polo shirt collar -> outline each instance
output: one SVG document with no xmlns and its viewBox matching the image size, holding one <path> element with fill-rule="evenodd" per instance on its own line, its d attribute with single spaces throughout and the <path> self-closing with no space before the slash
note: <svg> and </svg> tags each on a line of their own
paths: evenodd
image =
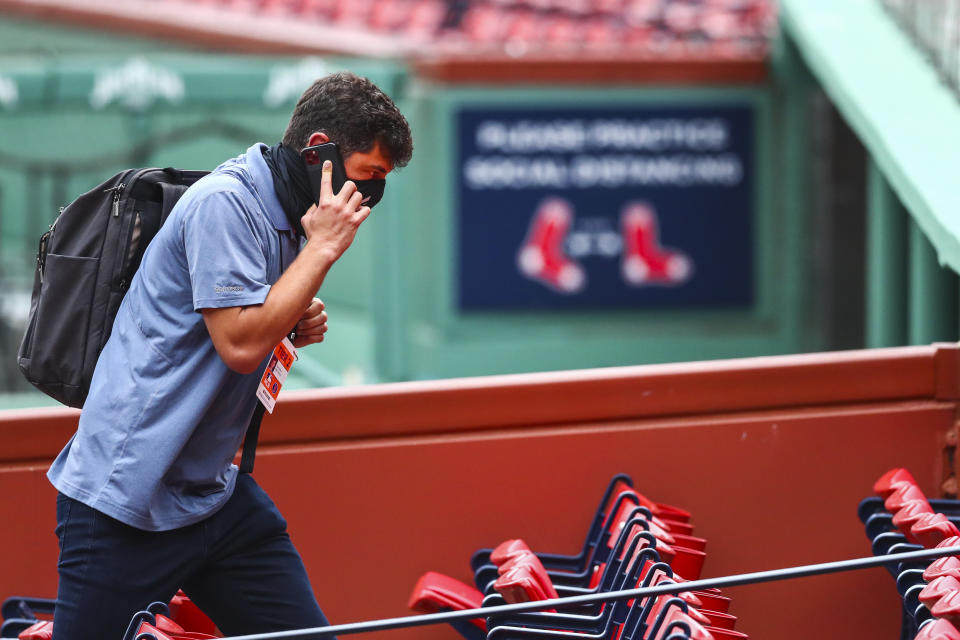
<svg viewBox="0 0 960 640">
<path fill-rule="evenodd" d="M 277 231 L 293 231 L 289 221 L 276 195 L 272 174 L 263 157 L 262 150 L 268 146 L 262 143 L 256 143 L 246 151 L 246 163 L 253 178 L 255 188 L 265 205 L 268 217 Z"/>
</svg>

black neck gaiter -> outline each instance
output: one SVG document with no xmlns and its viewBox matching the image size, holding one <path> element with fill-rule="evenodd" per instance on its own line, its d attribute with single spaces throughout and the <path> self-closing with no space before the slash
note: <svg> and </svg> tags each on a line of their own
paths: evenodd
<svg viewBox="0 0 960 640">
<path fill-rule="evenodd" d="M 301 218 L 314 203 L 309 180 L 304 162 L 298 153 L 283 144 L 279 143 L 271 147 L 262 149 L 263 157 L 272 174 L 276 194 L 285 214 L 294 230 L 301 236 L 305 235 L 301 222 Z"/>
</svg>

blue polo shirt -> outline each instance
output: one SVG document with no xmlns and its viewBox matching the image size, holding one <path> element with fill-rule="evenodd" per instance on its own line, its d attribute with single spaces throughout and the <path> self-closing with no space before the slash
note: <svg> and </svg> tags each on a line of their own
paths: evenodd
<svg viewBox="0 0 960 640">
<path fill-rule="evenodd" d="M 110 337 L 99 358 L 77 431 L 48 471 L 48 478 L 60 492 L 131 526 L 157 532 L 195 523 L 220 509 L 232 494 L 238 470 L 232 463 L 257 402 L 255 392 L 267 360 L 253 374 L 243 375 L 229 369 L 215 349 L 199 310 L 260 304 L 298 251 L 298 242 L 275 194 L 272 177 L 257 144 L 237 158 L 229 160 L 187 190 L 145 252 L 143 261 L 120 307 Z"/>
</svg>

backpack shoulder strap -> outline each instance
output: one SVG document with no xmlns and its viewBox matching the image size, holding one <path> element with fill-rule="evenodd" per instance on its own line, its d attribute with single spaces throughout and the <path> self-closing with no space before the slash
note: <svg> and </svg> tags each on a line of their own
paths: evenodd
<svg viewBox="0 0 960 640">
<path fill-rule="evenodd" d="M 265 408 L 263 404 L 258 401 L 245 435 L 242 452 L 241 461 L 239 468 L 240 473 L 244 473 L 249 474 L 253 472 L 256 451 L 261 423 L 265 413 Z"/>
<path fill-rule="evenodd" d="M 159 184 L 162 193 L 161 212 L 161 226 L 165 223 L 166 219 L 172 210 L 176 203 L 187 189 L 188 185 L 163 182 Z"/>
<path fill-rule="evenodd" d="M 162 196 L 161 209 L 161 227 L 176 203 L 186 190 L 190 186 L 210 172 L 207 171 L 183 170 L 167 167 L 162 170 L 170 178 L 159 182 Z"/>
</svg>

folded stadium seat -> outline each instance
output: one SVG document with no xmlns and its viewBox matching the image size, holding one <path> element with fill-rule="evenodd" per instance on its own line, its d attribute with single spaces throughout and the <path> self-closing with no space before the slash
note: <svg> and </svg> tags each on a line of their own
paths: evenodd
<svg viewBox="0 0 960 640">
<path fill-rule="evenodd" d="M 21 632 L 17 636 L 18 640 L 52 640 L 53 632 L 53 621 L 44 620 L 37 622 Z"/>
<path fill-rule="evenodd" d="M 706 555 L 704 551 L 689 548 L 680 545 L 676 537 L 670 534 L 667 540 L 653 532 L 658 541 L 657 546 L 667 562 L 673 566 L 676 573 L 687 579 L 696 579 L 700 576 Z M 627 514 L 632 516 L 629 524 L 625 523 L 621 527 L 631 526 L 635 530 L 645 525 L 650 526 L 646 518 L 642 518 L 642 522 L 637 521 L 637 509 Z M 701 548 L 705 548 L 706 540 L 696 538 L 694 543 Z M 611 540 L 607 540 L 607 546 L 611 546 Z M 667 542 L 671 539 L 675 542 Z"/>
<path fill-rule="evenodd" d="M 905 503 L 893 516 L 892 522 L 904 535 L 908 540 L 916 545 L 916 541 L 910 532 L 911 527 L 925 514 L 933 513 L 932 509 L 926 500 L 916 500 Z"/>
<path fill-rule="evenodd" d="M 638 608 L 649 607 L 648 599 L 641 601 L 619 601 L 601 605 L 595 615 L 534 613 L 526 614 L 500 614 L 487 620 L 491 631 L 504 626 L 512 628 L 528 627 L 581 633 L 589 633 L 609 638 L 613 630 L 630 617 L 630 612 Z M 651 563 L 649 556 L 657 557 L 652 549 L 647 548 L 634 558 L 629 568 L 613 586 L 612 591 L 635 585 L 648 587 L 672 581 L 669 574 L 670 568 L 662 563 Z M 507 602 L 531 599 L 537 595 L 529 585 L 526 591 L 518 594 L 503 590 L 498 584 L 498 589 Z M 710 621 L 705 614 L 693 608 L 688 608 L 685 615 L 688 619 L 702 625 L 709 625 Z M 485 606 L 494 606 L 501 603 L 494 597 L 485 598 Z M 515 561 L 515 567 L 522 564 L 526 558 L 535 563 L 535 557 L 531 554 Z M 641 581 L 636 580 L 643 567 L 648 569 Z M 686 609 L 690 604 L 681 599 Z M 693 598 L 690 594 L 680 594 Z M 676 595 L 669 598 L 678 599 Z"/>
<path fill-rule="evenodd" d="M 744 640 L 748 638 L 748 635 L 734 630 L 716 627 L 707 627 L 714 640 Z"/>
<path fill-rule="evenodd" d="M 0 638 L 10 638 L 17 637 L 22 632 L 36 625 L 40 620 L 41 615 L 47 618 L 51 618 L 55 607 L 55 600 L 50 599 L 13 596 L 4 600 L 0 612 L 4 621 L 0 627 Z"/>
<path fill-rule="evenodd" d="M 697 598 L 687 592 L 679 594 L 675 594 L 668 596 L 671 598 L 677 598 L 683 601 L 687 606 L 686 612 L 689 617 L 702 625 L 706 626 L 710 626 L 710 617 L 707 613 L 696 607 L 691 605 L 685 596 Z M 658 586 L 675 582 L 672 578 L 662 571 L 653 571 L 651 579 L 645 580 L 645 584 L 649 584 L 649 586 Z"/>
<path fill-rule="evenodd" d="M 646 519 L 649 524 L 649 530 L 657 537 L 667 543 L 672 545 L 676 542 L 669 524 L 654 516 L 648 506 L 638 503 L 632 493 L 622 492 L 617 498 L 618 507 L 612 518 L 612 526 L 608 525 L 608 530 L 611 537 L 616 536 L 623 527 L 625 522 L 633 515 L 635 509 L 639 506 L 646 509 Z"/>
<path fill-rule="evenodd" d="M 653 586 L 667 581 L 674 582 L 671 577 L 669 566 L 662 563 L 651 563 L 649 559 L 637 556 L 633 561 L 631 570 L 618 582 L 603 590 L 615 591 L 636 586 Z M 693 606 L 702 604 L 694 593 L 685 592 L 680 595 L 689 608 L 686 614 L 693 620 L 702 625 L 715 635 L 720 634 L 730 638 L 745 637 L 741 634 L 725 632 L 732 631 L 737 618 L 725 614 L 699 610 Z M 495 584 L 496 590 L 502 594 L 507 603 L 521 602 L 538 599 L 543 594 L 531 576 L 526 583 L 519 584 L 514 580 L 508 585 L 502 584 L 509 574 L 505 574 Z M 510 554 L 511 571 L 516 571 L 525 561 L 538 565 L 536 558 L 531 552 L 519 557 L 518 545 L 515 540 L 508 547 L 515 552 Z M 505 619 L 499 616 L 495 622 L 492 617 L 488 623 L 492 629 L 495 624 L 520 625 L 531 618 L 519 619 L 515 616 Z M 606 614 L 612 615 L 612 609 L 605 606 L 600 609 L 600 614 L 589 619 L 598 624 L 602 621 L 606 629 Z M 550 624 L 543 618 L 535 618 L 540 626 Z M 492 606 L 499 603 L 485 599 L 486 606 Z M 635 576 L 639 567 L 642 580 L 638 582 Z M 494 556 L 503 557 L 500 551 L 495 551 Z M 591 631 L 600 632 L 596 627 Z M 648 547 L 645 552 L 653 552 Z M 586 631 L 581 627 L 579 631 Z"/>
<path fill-rule="evenodd" d="M 951 576 L 941 576 L 931 581 L 925 585 L 919 594 L 918 598 L 928 609 L 932 609 L 933 605 L 942 598 L 949 595 L 960 592 L 960 581 Z"/>
<path fill-rule="evenodd" d="M 669 533 L 651 522 L 647 525 L 657 538 L 670 546 L 675 556 L 670 562 L 677 573 L 687 579 L 696 579 L 700 576 L 706 555 L 703 550 L 706 546 L 706 539 Z M 630 509 L 630 504 L 625 500 L 614 518 L 616 524 L 614 530 L 622 529 L 626 524 L 626 519 L 636 512 Z M 686 540 L 691 544 L 699 549 L 683 546 L 680 540 Z M 608 537 L 607 545 L 612 546 L 612 540 Z"/>
<path fill-rule="evenodd" d="M 547 600 L 559 597 L 553 589 L 545 590 L 537 576 L 537 570 L 525 564 L 522 559 L 518 559 L 517 563 L 495 581 L 494 588 L 503 596 L 507 603 L 512 604 L 527 602 Z"/>
<path fill-rule="evenodd" d="M 927 548 L 933 548 L 945 540 L 960 535 L 960 529 L 943 514 L 937 513 L 923 515 L 912 525 L 910 532 L 913 538 L 920 544 Z"/>
<path fill-rule="evenodd" d="M 514 614 L 504 621 L 502 616 L 488 621 L 491 629 L 498 625 L 532 625 L 543 628 L 574 630 L 578 633 L 591 632 L 600 637 L 610 637 L 610 624 L 623 618 L 624 607 L 634 602 L 600 605 L 598 613 L 592 616 L 569 614 L 555 614 L 557 618 L 551 618 L 544 614 Z M 670 566 L 650 560 L 657 558 L 654 549 L 648 546 L 640 550 L 632 549 L 629 554 L 633 559 L 631 567 L 620 575 L 620 580 L 611 583 L 612 591 L 638 585 L 650 586 L 670 579 Z M 531 573 L 525 581 L 516 580 L 516 574 L 507 573 L 500 578 L 509 588 L 500 590 L 506 598 L 499 596 L 484 599 L 484 606 L 494 606 L 506 602 L 523 602 L 540 598 L 546 595 Z M 434 590 L 427 587 L 430 581 L 442 580 L 448 591 L 463 589 L 474 598 L 479 594 L 456 580 L 431 572 L 421 578 L 411 598 L 411 607 L 420 611 L 431 611 L 432 607 L 424 606 L 423 601 L 429 599 L 424 594 Z M 689 617 L 716 635 L 730 629 L 735 621 L 735 617 L 691 608 L 688 612 Z M 512 562 L 513 571 L 521 571 L 525 562 L 537 563 L 535 554 L 519 555 L 518 548 L 520 544 L 514 540 L 510 546 L 516 552 L 509 555 L 508 562 Z M 463 597 L 459 603 L 452 598 L 445 603 L 450 610 L 474 607 L 476 602 Z M 695 594 L 686 592 L 679 594 L 688 607 L 703 604 Z M 476 626 L 471 634 L 464 634 L 471 638 L 482 638 L 482 632 Z M 728 603 L 729 599 L 718 597 L 716 593 L 702 592 L 705 597 L 713 596 L 723 603 Z M 743 638 L 742 634 L 726 634 L 730 638 Z M 611 619 L 618 607 L 622 614 Z"/>
<path fill-rule="evenodd" d="M 560 584 L 568 586 L 577 586 L 575 581 L 571 580 L 571 574 L 560 572 L 548 573 L 540 562 L 523 540 L 516 539 L 507 541 L 498 546 L 491 554 L 491 559 L 497 567 L 497 571 L 500 576 L 512 567 L 517 559 L 532 555 L 537 564 L 542 570 L 541 582 L 549 581 L 551 590 L 557 579 L 561 580 Z M 601 576 L 607 563 L 603 563 L 594 568 L 588 589 L 600 586 Z M 624 549 L 622 554 L 618 554 L 618 560 L 622 561 L 628 550 Z M 622 535 L 624 541 L 630 540 L 630 531 Z M 544 583 L 544 589 L 548 588 Z"/>
<path fill-rule="evenodd" d="M 172 598 L 168 606 L 170 618 L 185 629 L 194 632 L 218 636 L 222 635 L 213 622 L 182 590 L 178 590 L 177 594 Z"/>
<path fill-rule="evenodd" d="M 527 546 L 521 541 L 512 541 L 510 546 L 513 550 L 501 566 L 501 575 L 494 583 L 494 589 L 502 595 L 507 603 L 525 602 L 560 597 L 539 560 L 531 551 L 520 549 L 520 545 Z M 642 544 L 637 543 L 642 539 L 638 537 L 624 555 L 630 559 L 616 564 L 610 564 L 600 586 L 593 592 L 621 590 L 635 586 L 645 578 L 649 579 L 646 572 L 659 560 L 656 551 L 649 547 L 649 541 L 644 538 Z M 673 577 L 668 573 L 660 570 L 650 573 L 650 577 L 656 580 Z M 694 596 L 687 594 L 698 606 L 701 602 Z"/>
<path fill-rule="evenodd" d="M 217 635 L 193 631 L 187 631 L 168 616 L 169 610 L 166 604 L 159 602 L 154 602 L 146 610 L 138 612 L 133 616 L 125 634 L 122 640 L 150 640 L 151 636 L 155 640 L 201 640 L 216 639 Z"/>
<path fill-rule="evenodd" d="M 613 495 L 613 499 L 625 492 L 632 494 L 638 499 L 641 505 L 647 507 L 651 513 L 665 521 L 686 523 L 690 521 L 691 513 L 688 511 L 676 506 L 658 502 L 651 500 L 635 489 L 624 480 L 625 476 L 619 476 L 619 480 L 614 487 Z"/>
<path fill-rule="evenodd" d="M 728 613 L 712 611 L 705 607 L 699 610 L 706 619 L 706 627 L 713 629 L 723 629 L 732 631 L 736 628 L 737 617 Z"/>
<path fill-rule="evenodd" d="M 437 572 L 430 571 L 421 576 L 415 586 L 408 603 L 410 609 L 424 613 L 432 613 L 448 610 L 461 610 L 481 608 L 484 595 L 476 589 L 453 578 Z M 481 618 L 469 621 L 475 626 L 485 632 L 486 624 Z"/>
<path fill-rule="evenodd" d="M 602 544 L 595 548 L 584 570 L 576 573 L 567 571 L 548 570 L 548 574 L 554 585 L 575 588 L 595 588 L 600 584 L 597 575 L 605 573 L 607 564 L 613 564 L 611 576 L 615 574 L 624 558 L 628 548 L 635 539 L 645 541 L 656 548 L 662 559 L 669 563 L 675 558 L 675 552 L 671 547 L 645 530 L 647 523 L 645 515 L 628 521 L 630 526 L 619 530 L 611 545 Z M 493 582 L 499 574 L 499 568 L 493 564 L 481 566 L 475 573 L 475 583 L 485 593 L 489 593 Z"/>
<path fill-rule="evenodd" d="M 496 586 L 499 593 L 484 600 L 484 606 L 536 600 L 555 595 L 543 589 L 540 583 L 545 572 L 534 554 L 526 549 L 522 541 L 511 541 L 493 554 L 509 568 L 498 580 Z M 496 624 L 508 624 L 531 625 L 556 629 L 574 630 L 579 633 L 610 634 L 611 625 L 623 619 L 630 603 L 621 602 L 593 605 L 591 613 L 562 614 L 551 617 L 544 613 L 528 614 L 513 614 L 508 618 L 500 617 L 488 620 L 488 625 L 492 630 Z M 608 574 L 614 573 L 614 567 L 619 567 L 619 575 L 612 577 L 608 576 L 605 581 L 612 591 L 639 584 L 649 584 L 654 580 L 669 579 L 670 566 L 656 562 L 658 556 L 653 548 L 650 534 L 644 533 L 642 537 L 638 536 L 626 555 L 631 561 L 627 563 L 612 562 L 607 569 Z M 422 577 L 411 601 L 417 601 L 416 594 L 424 592 L 424 584 L 436 578 L 436 574 Z M 705 624 L 710 620 L 696 611 L 690 616 Z M 690 603 L 700 604 L 699 600 L 691 594 L 683 593 Z M 646 545 L 638 549 L 640 539 Z"/>
<path fill-rule="evenodd" d="M 533 581 L 531 587 L 537 591 L 526 599 L 517 601 L 539 600 L 550 599 L 559 597 L 550 578 L 540 562 L 533 553 L 529 552 L 514 555 L 497 569 L 499 576 L 495 581 L 495 589 L 502 592 L 500 587 L 518 580 L 523 583 L 529 580 Z"/>
<path fill-rule="evenodd" d="M 917 485 L 917 484 L 911 473 L 906 468 L 894 468 L 882 475 L 874 484 L 873 491 L 885 500 L 893 492 L 897 485 L 904 483 L 911 485 Z"/>
<path fill-rule="evenodd" d="M 146 612 L 151 616 L 150 624 L 155 626 L 157 630 L 175 639 L 184 638 L 214 638 L 222 636 L 213 623 L 182 591 L 178 591 L 169 605 L 159 602 L 152 603 Z M 53 622 L 49 620 L 38 620 L 37 614 L 52 616 L 55 608 L 55 600 L 49 599 L 13 597 L 6 600 L 1 608 L 4 622 L 0 632 L 0 638 L 10 638 L 17 637 L 21 640 L 44 640 L 52 637 Z"/>
<path fill-rule="evenodd" d="M 584 544 L 584 550 L 576 557 L 577 565 L 592 565 L 588 570 L 577 573 L 566 571 L 550 570 L 548 565 L 555 556 L 544 554 L 536 554 L 541 558 L 547 558 L 548 575 L 562 596 L 585 592 L 589 593 L 601 586 L 600 579 L 607 567 L 605 562 L 594 562 L 596 558 L 611 557 L 616 540 L 627 529 L 627 535 L 622 539 L 629 540 L 630 528 L 649 528 L 650 520 L 657 521 L 644 507 L 635 507 L 639 501 L 635 492 L 630 488 L 628 476 L 618 476 L 613 479 L 605 492 L 591 526 L 591 532 Z M 477 571 L 474 581 L 489 594 L 494 581 L 499 574 L 495 569 L 496 563 L 502 563 L 519 549 L 529 549 L 521 542 L 514 540 L 504 542 L 494 551 L 483 550 L 474 554 L 473 562 L 484 557 L 497 561 Z M 704 556 L 700 551 L 683 549 L 679 553 L 684 554 L 684 560 L 692 557 L 693 563 L 684 568 L 683 561 L 678 565 L 694 578 L 698 577 Z M 676 579 L 682 580 L 675 558 L 677 550 L 657 540 L 657 549 L 665 559 L 673 561 Z M 717 592 L 704 594 L 706 598 L 713 597 L 720 614 L 728 612 L 729 600 Z M 659 504 L 644 498 L 645 503 L 683 518 L 689 518 L 689 513 L 673 507 L 664 508 Z M 622 520 L 630 506 L 642 517 L 628 528 Z M 598 524 L 604 517 L 606 522 L 599 527 L 604 543 L 591 549 L 592 540 L 597 538 Z M 612 556 L 622 561 L 623 550 Z M 613 590 L 607 583 L 601 590 Z M 609 575 L 617 575 L 615 566 Z M 663 531 L 658 531 L 664 538 Z"/>
<path fill-rule="evenodd" d="M 548 569 L 561 569 L 575 571 L 582 571 L 589 561 L 593 552 L 599 541 L 603 527 L 610 515 L 609 510 L 612 505 L 614 497 L 613 492 L 623 486 L 629 487 L 629 477 L 621 474 L 614 477 L 608 485 L 592 520 L 580 552 L 574 555 L 570 555 L 539 553 L 537 555 Z M 491 549 L 480 549 L 471 556 L 471 568 L 475 571 L 482 566 L 491 563 L 490 557 Z"/>
<path fill-rule="evenodd" d="M 884 505 L 889 512 L 895 513 L 911 502 L 920 502 L 930 507 L 925 494 L 916 484 L 898 483 L 888 497 L 884 501 Z"/>
<path fill-rule="evenodd" d="M 676 507 L 654 502 L 633 489 L 630 477 L 625 474 L 617 474 L 611 480 L 606 488 L 589 526 L 580 552 L 574 555 L 568 555 L 539 552 L 537 554 L 547 569 L 582 571 L 586 568 L 593 549 L 598 545 L 607 521 L 611 518 L 613 509 L 619 508 L 618 499 L 623 500 L 620 496 L 626 492 L 635 504 L 642 504 L 649 509 L 652 517 L 655 510 L 665 514 L 670 520 L 669 531 L 688 535 L 692 533 L 692 527 L 689 523 L 690 513 Z M 491 549 L 480 549 L 471 556 L 471 568 L 475 571 L 481 566 L 490 563 L 489 554 Z M 674 523 L 680 524 L 679 529 Z"/>
<path fill-rule="evenodd" d="M 408 603 L 409 609 L 422 613 L 434 613 L 446 611 L 457 611 L 480 608 L 483 601 L 483 595 L 473 587 L 453 578 L 437 572 L 427 572 L 420 578 L 415 586 Z M 486 639 L 487 625 L 484 618 L 477 618 L 464 621 L 450 621 L 450 625 L 468 640 L 482 640 Z"/>
<path fill-rule="evenodd" d="M 521 539 L 507 540 L 494 549 L 479 550 L 471 559 L 479 592 L 451 578 L 430 571 L 420 578 L 409 603 L 414 610 L 464 609 L 476 605 L 476 599 L 484 592 L 483 607 L 626 589 L 666 580 L 683 581 L 677 566 L 683 566 L 693 579 L 700 576 L 706 541 L 691 535 L 690 514 L 684 510 L 650 500 L 631 487 L 629 476 L 614 476 L 608 485 L 592 520 L 580 553 L 572 556 L 536 553 Z M 581 606 L 573 613 L 551 613 L 501 614 L 487 619 L 488 637 L 504 635 L 502 628 L 521 629 L 528 627 L 559 633 L 577 633 L 580 640 L 584 637 L 613 637 L 613 629 L 626 630 L 619 622 L 644 603 L 629 602 L 626 606 L 614 603 Z M 732 631 L 737 617 L 728 614 L 730 600 L 712 588 L 698 594 L 687 592 L 671 597 L 690 610 L 685 616 L 706 630 L 711 629 L 730 638 L 745 637 Z M 666 541 L 681 541 L 701 548 L 675 547 Z M 704 602 L 709 602 L 717 611 L 710 611 Z M 653 508 L 667 519 L 652 514 Z M 480 626 L 475 623 L 473 631 L 480 631 Z M 673 532 L 674 525 L 683 532 Z"/>
<path fill-rule="evenodd" d="M 677 635 L 694 640 L 714 640 L 714 635 L 700 623 L 690 618 L 685 604 L 679 599 L 668 596 L 660 596 L 634 608 L 630 613 L 635 614 L 635 620 L 629 617 L 623 626 L 624 632 L 619 640 L 637 640 L 651 638 L 660 639 L 673 638 Z"/>
<path fill-rule="evenodd" d="M 701 603 L 702 609 L 723 614 L 728 614 L 731 601 L 730 597 L 722 595 L 718 592 L 696 590 L 691 592 Z"/>
<path fill-rule="evenodd" d="M 598 633 L 584 633 L 559 630 L 504 625 L 493 627 L 488 636 L 490 640 L 626 640 L 631 637 L 635 640 L 643 638 L 647 640 L 714 640 L 713 636 L 701 625 L 687 615 L 684 610 L 682 601 L 674 598 L 666 606 L 661 608 L 652 625 L 643 625 L 645 629 L 649 626 L 651 633 L 627 636 L 627 624 L 619 625 L 611 623 Z"/>
<path fill-rule="evenodd" d="M 688 614 L 698 622 L 705 626 L 712 635 L 718 638 L 726 632 L 733 632 L 735 628 L 737 617 L 726 613 L 711 610 L 706 602 L 702 600 L 702 592 L 685 592 L 672 597 L 681 597 L 688 605 Z M 651 585 L 660 584 L 669 579 L 666 575 L 662 575 L 657 579 L 652 580 Z M 737 632 L 734 636 L 728 634 L 723 637 L 747 637 Z M 701 604 L 692 604 L 697 600 Z M 669 580 L 675 582 L 677 580 Z"/>
<path fill-rule="evenodd" d="M 960 520 L 960 502 L 945 500 L 928 500 L 907 469 L 897 468 L 889 471 L 874 483 L 873 489 L 880 497 L 863 500 L 858 507 L 858 515 L 863 523 L 875 555 L 937 547 L 941 548 L 960 546 L 960 531 L 956 525 Z M 960 621 L 960 560 L 956 557 L 946 557 L 931 561 L 914 561 L 888 567 L 903 602 L 901 630 L 901 639 L 908 640 L 915 637 L 933 637 L 952 628 L 941 625 L 932 626 L 932 617 L 942 618 L 953 623 Z"/>
<path fill-rule="evenodd" d="M 960 633 L 955 626 L 948 621 L 943 619 L 930 621 L 926 624 L 921 626 L 919 633 L 915 636 L 915 640 L 960 640 Z"/>
<path fill-rule="evenodd" d="M 513 603 L 553 599 L 559 597 L 545 569 L 542 564 L 529 548 L 519 548 L 527 546 L 521 541 L 514 541 L 511 553 L 506 557 L 498 568 L 499 577 L 495 581 L 494 585 L 496 590 L 503 595 L 507 603 Z"/>
<path fill-rule="evenodd" d="M 617 540 L 621 538 L 628 521 L 634 529 L 653 530 L 657 548 L 667 563 L 677 563 L 677 573 L 694 580 L 701 573 L 705 552 L 670 545 L 666 540 L 675 540 L 674 536 L 664 531 L 651 522 L 651 513 L 644 507 L 634 506 L 631 496 L 623 492 L 615 501 L 616 513 L 602 525 L 599 545 L 584 547 L 588 550 L 579 567 L 572 571 L 568 563 L 553 563 L 553 556 L 546 554 L 537 554 L 548 570 L 554 583 L 572 586 L 596 586 L 596 576 L 608 559 Z M 494 563 L 475 568 L 475 583 L 483 592 L 488 592 L 490 583 L 497 576 Z M 707 541 L 700 539 L 693 539 L 698 546 L 704 547 Z M 482 556 L 479 552 L 474 555 L 474 560 Z"/>
<path fill-rule="evenodd" d="M 581 609 L 574 613 L 526 613 L 500 614 L 488 617 L 488 626 L 492 629 L 497 626 L 521 626 L 598 634 L 611 632 L 612 627 L 623 621 L 631 605 L 630 602 L 619 601 L 606 604 L 593 605 L 591 612 L 585 612 Z M 502 592 L 485 598 L 484 603 L 487 607 L 504 604 L 504 596 L 523 598 L 525 594 L 513 594 Z M 645 561 L 646 557 L 638 559 L 628 572 L 633 577 L 633 583 L 636 582 L 637 565 Z M 621 582 L 617 582 L 615 586 L 620 586 Z"/>
<path fill-rule="evenodd" d="M 960 591 L 954 591 L 954 592 L 943 596 L 932 605 L 930 611 L 934 617 L 946 620 L 956 626 L 960 621 Z"/>
<path fill-rule="evenodd" d="M 586 589 L 569 585 L 555 585 L 557 592 L 564 596 L 578 595 L 618 590 L 629 585 L 635 585 L 642 577 L 641 572 L 645 570 L 647 562 L 659 563 L 662 558 L 652 535 L 646 532 L 641 532 L 631 536 L 626 531 L 618 542 L 614 555 L 609 562 L 604 564 L 596 580 L 596 584 Z M 548 580 L 553 584 L 553 578 L 559 574 L 546 571 Z"/>
<path fill-rule="evenodd" d="M 930 582 L 939 577 L 947 576 L 951 576 L 960 580 L 960 559 L 954 556 L 946 556 L 934 560 L 927 568 L 923 570 L 922 577 L 924 581 Z"/>
</svg>

